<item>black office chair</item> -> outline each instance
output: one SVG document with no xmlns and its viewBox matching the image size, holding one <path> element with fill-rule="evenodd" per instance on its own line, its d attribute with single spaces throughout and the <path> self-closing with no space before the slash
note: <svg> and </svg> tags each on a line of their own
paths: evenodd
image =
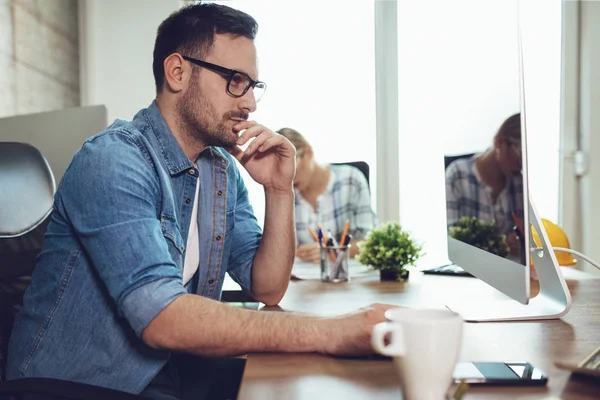
<svg viewBox="0 0 600 400">
<path fill-rule="evenodd" d="M 469 158 L 475 155 L 477 153 L 467 153 L 469 154 L 465 154 L 450 156 L 445 156 L 444 159 L 445 165 L 445 169 L 447 169 L 450 164 L 458 159 Z"/>
<path fill-rule="evenodd" d="M 331 163 L 331 165 L 349 165 L 354 167 L 360 170 L 364 175 L 370 188 L 370 168 L 368 164 L 366 162 L 362 161 L 353 161 L 349 162 Z"/>
<path fill-rule="evenodd" d="M 6 358 L 8 343 L 14 319 L 22 304 L 22 298 L 35 265 L 35 258 L 41 249 L 44 235 L 52 208 L 55 185 L 54 177 L 47 161 L 37 149 L 28 144 L 13 142 L 0 142 L 0 312 L 1 316 L 0 325 L 0 400 L 34 398 L 40 400 L 76 400 L 99 399 L 124 400 L 139 399 L 139 396 L 99 387 L 53 379 L 39 378 L 31 378 L 5 381 Z"/>
</svg>

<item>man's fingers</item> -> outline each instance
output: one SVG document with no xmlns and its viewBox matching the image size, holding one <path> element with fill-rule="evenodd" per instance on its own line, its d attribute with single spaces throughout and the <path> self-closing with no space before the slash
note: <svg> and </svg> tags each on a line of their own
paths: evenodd
<svg viewBox="0 0 600 400">
<path fill-rule="evenodd" d="M 237 146 L 227 147 L 226 149 L 229 153 L 239 161 L 241 162 L 243 157 L 244 157 L 244 151 L 240 148 Z"/>
<path fill-rule="evenodd" d="M 280 135 L 276 135 L 268 138 L 259 146 L 256 148 L 261 152 L 265 152 L 272 148 L 277 146 L 281 146 L 282 154 L 292 156 L 294 152 L 293 148 L 289 148 L 283 145 L 288 141 L 284 137 Z"/>
<path fill-rule="evenodd" d="M 245 153 L 247 154 L 245 155 L 251 155 L 255 153 L 260 147 L 264 145 L 264 143 L 272 137 L 268 132 L 261 132 L 250 144 L 246 149 Z"/>
<path fill-rule="evenodd" d="M 244 121 L 237 124 L 233 127 L 235 131 L 240 131 L 245 130 L 240 135 L 237 141 L 237 145 L 242 145 L 246 143 L 250 139 L 260 134 L 263 130 L 267 129 L 263 126 L 258 124 L 254 121 Z"/>
<path fill-rule="evenodd" d="M 247 129 L 258 124 L 256 121 L 250 120 L 244 120 L 246 121 L 241 121 L 237 123 L 233 126 L 233 129 L 239 132 L 240 131 L 246 129 Z"/>
<path fill-rule="evenodd" d="M 397 308 L 400 306 L 382 303 L 376 303 L 372 304 L 368 307 L 383 312 L 388 310 L 390 309 Z"/>
</svg>

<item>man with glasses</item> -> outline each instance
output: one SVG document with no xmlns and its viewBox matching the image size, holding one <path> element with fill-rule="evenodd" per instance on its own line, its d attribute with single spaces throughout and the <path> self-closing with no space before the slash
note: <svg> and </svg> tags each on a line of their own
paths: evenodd
<svg viewBox="0 0 600 400">
<path fill-rule="evenodd" d="M 245 310 L 218 302 L 226 272 L 247 292 L 266 305 L 276 305 L 287 291 L 295 251 L 293 178 L 295 171 L 295 148 L 286 138 L 249 119 L 267 85 L 259 81 L 254 41 L 258 26 L 250 15 L 214 3 L 191 5 L 172 14 L 159 27 L 155 43 L 153 68 L 157 98 L 130 121 L 117 120 L 100 134 L 86 141 L 69 166 L 56 193 L 54 209 L 43 249 L 11 337 L 7 378 L 48 377 L 92 384 L 161 399 L 208 396 L 200 382 L 216 372 L 180 363 L 180 353 L 212 357 L 230 356 L 261 351 L 369 354 L 371 326 L 384 320 L 385 305 L 374 305 L 354 313 L 334 318 Z M 267 207 L 263 233 L 259 227 L 234 158 L 264 187 Z"/>
</svg>

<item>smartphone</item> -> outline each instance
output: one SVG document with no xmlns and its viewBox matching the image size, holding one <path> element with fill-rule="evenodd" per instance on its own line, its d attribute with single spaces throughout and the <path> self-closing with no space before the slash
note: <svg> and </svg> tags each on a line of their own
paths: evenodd
<svg viewBox="0 0 600 400">
<path fill-rule="evenodd" d="M 453 375 L 455 382 L 465 381 L 468 385 L 495 385 L 518 386 L 541 386 L 546 385 L 548 379 L 546 374 L 538 368 L 527 362 L 459 362 L 456 366 Z"/>
</svg>

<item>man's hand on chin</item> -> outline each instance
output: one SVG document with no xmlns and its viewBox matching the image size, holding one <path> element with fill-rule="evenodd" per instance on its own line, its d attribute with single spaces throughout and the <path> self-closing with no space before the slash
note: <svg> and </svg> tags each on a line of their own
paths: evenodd
<svg viewBox="0 0 600 400">
<path fill-rule="evenodd" d="M 293 181 L 295 174 L 295 148 L 288 139 L 253 121 L 242 121 L 233 126 L 235 131 L 244 131 L 240 136 L 236 145 L 227 149 L 241 164 L 255 181 L 264 186 L 266 190 L 273 194 L 281 193 L 288 194 L 293 190 Z M 244 151 L 238 146 L 244 146 L 251 138 L 255 138 Z"/>
</svg>

